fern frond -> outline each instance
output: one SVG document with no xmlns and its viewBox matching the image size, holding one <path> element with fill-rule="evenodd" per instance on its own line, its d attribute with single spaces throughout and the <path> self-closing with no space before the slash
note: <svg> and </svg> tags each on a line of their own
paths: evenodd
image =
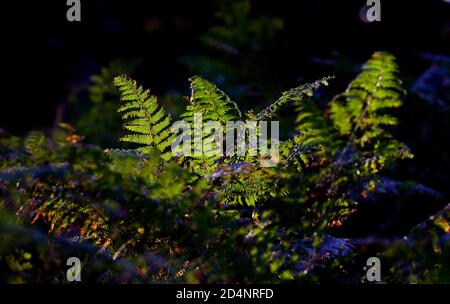
<svg viewBox="0 0 450 304">
<path fill-rule="evenodd" d="M 210 178 L 222 177 L 222 186 L 219 190 L 220 198 L 224 204 L 235 205 L 255 206 L 257 202 L 272 195 L 271 194 L 274 190 L 274 171 L 267 169 L 258 169 L 250 163 L 246 162 L 240 162 L 222 168 L 210 176 Z"/>
<path fill-rule="evenodd" d="M 378 173 L 383 168 L 397 159 L 409 158 L 413 157 L 407 146 L 396 140 L 385 127 L 397 125 L 397 118 L 390 114 L 389 110 L 399 107 L 404 93 L 401 80 L 397 76 L 398 68 L 393 55 L 383 52 L 375 52 L 363 67 L 361 72 L 349 85 L 345 92 L 335 97 L 330 104 L 331 121 L 341 137 L 345 138 L 350 142 L 340 154 L 339 160 L 352 148 L 363 148 L 361 156 L 364 160 L 361 163 L 360 171 L 364 175 L 370 175 Z"/>
<path fill-rule="evenodd" d="M 190 83 L 191 93 L 190 102 L 185 113 L 180 116 L 190 122 L 192 122 L 194 113 L 198 113 L 202 114 L 202 118 L 205 122 L 209 120 L 223 122 L 235 120 L 241 116 L 241 113 L 236 103 L 235 103 L 221 90 L 215 85 L 209 81 L 199 76 L 194 76 L 189 79 Z"/>
<path fill-rule="evenodd" d="M 185 112 L 180 117 L 191 123 L 196 123 L 195 118 L 200 116 L 194 116 L 201 114 L 202 126 L 202 147 L 194 147 L 194 150 L 202 149 L 201 155 L 192 155 L 189 159 L 189 166 L 197 172 L 209 173 L 217 169 L 215 162 L 222 156 L 212 153 L 207 153 L 216 149 L 223 149 L 214 141 L 215 137 L 212 131 L 207 132 L 204 127 L 208 121 L 218 121 L 221 125 L 225 125 L 227 121 L 235 121 L 242 115 L 237 105 L 221 90 L 211 82 L 199 76 L 195 76 L 189 79 L 190 83 L 191 93 L 190 101 Z"/>
<path fill-rule="evenodd" d="M 316 81 L 312 83 L 308 83 L 289 90 L 283 93 L 276 101 L 266 108 L 259 113 L 249 118 L 256 120 L 263 120 L 271 118 L 279 109 L 291 102 L 302 100 L 306 96 L 313 97 L 313 90 L 318 89 L 322 85 L 328 85 L 328 80 L 333 79 L 335 76 L 328 76 Z"/>
<path fill-rule="evenodd" d="M 306 99 L 297 103 L 295 110 L 298 114 L 295 121 L 296 127 L 296 131 L 302 134 L 302 140 L 304 145 L 312 144 L 324 147 L 327 149 L 322 149 L 322 152 L 328 155 L 334 153 L 335 147 L 339 145 L 339 140 L 336 136 L 332 126 L 323 113 L 323 111 L 312 99 Z"/>
<path fill-rule="evenodd" d="M 144 152 L 152 150 L 148 148 L 154 147 L 158 149 L 163 159 L 166 160 L 170 159 L 172 155 L 169 149 L 174 137 L 173 133 L 170 130 L 171 119 L 170 115 L 165 112 L 164 108 L 158 105 L 156 96 L 151 96 L 149 90 L 145 90 L 134 81 L 125 76 L 119 76 L 114 79 L 114 85 L 119 88 L 121 95 L 121 105 L 118 110 L 122 115 L 123 127 L 130 132 L 119 140 L 126 142 L 134 143 L 141 146 L 137 150 Z"/>
<path fill-rule="evenodd" d="M 368 143 L 376 141 L 384 137 L 390 137 L 389 133 L 383 129 L 384 126 L 397 125 L 397 119 L 388 113 L 387 110 L 401 106 L 401 98 L 404 93 L 401 80 L 397 78 L 398 68 L 394 56 L 388 53 L 382 52 L 376 52 L 366 63 L 363 67 L 361 72 L 350 84 L 345 92 L 335 97 L 331 103 L 330 109 L 332 122 L 341 135 L 350 136 L 353 143 L 363 146 Z"/>
<path fill-rule="evenodd" d="M 43 153 L 42 150 L 45 149 L 46 143 L 46 138 L 44 133 L 35 131 L 33 132 L 32 132 L 25 138 L 24 143 L 24 147 L 27 152 L 33 155 L 41 153 Z"/>
</svg>

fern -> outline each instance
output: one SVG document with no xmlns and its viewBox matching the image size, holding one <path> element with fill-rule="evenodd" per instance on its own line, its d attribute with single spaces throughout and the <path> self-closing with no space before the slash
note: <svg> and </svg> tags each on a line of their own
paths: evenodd
<svg viewBox="0 0 450 304">
<path fill-rule="evenodd" d="M 215 149 L 223 150 L 221 143 L 215 142 L 213 130 L 206 131 L 204 127 L 208 121 L 217 121 L 224 125 L 228 121 L 238 119 L 241 115 L 239 108 L 227 95 L 211 82 L 199 76 L 194 76 L 189 79 L 191 92 L 189 103 L 184 113 L 180 117 L 189 123 L 199 124 L 202 132 L 200 143 L 193 141 L 192 146 L 193 151 L 201 151 L 199 155 L 195 154 L 188 157 L 183 156 L 179 159 L 183 162 L 188 163 L 192 170 L 200 173 L 207 174 L 218 168 L 216 162 L 221 156 L 211 152 Z M 195 121 L 201 118 L 201 121 Z"/>
<path fill-rule="evenodd" d="M 388 111 L 400 106 L 403 92 L 400 80 L 397 75 L 398 69 L 394 56 L 387 53 L 376 52 L 363 67 L 362 72 L 350 83 L 345 92 L 334 97 L 328 106 L 330 115 L 323 115 L 321 109 L 309 99 L 297 103 L 298 116 L 296 120 L 296 129 L 305 135 L 298 138 L 297 143 L 304 143 L 300 151 L 305 151 L 306 144 L 315 144 L 323 147 L 319 153 L 313 153 L 314 157 L 320 156 L 319 160 L 315 162 L 317 172 L 305 181 L 304 191 L 309 191 L 308 204 L 320 206 L 326 210 L 327 217 L 326 221 L 330 227 L 338 227 L 355 209 L 354 193 L 375 191 L 371 186 L 378 179 L 377 174 L 389 164 L 400 158 L 412 157 L 407 147 L 392 136 L 387 127 L 394 126 L 398 120 Z M 303 167 L 308 167 L 312 163 L 305 153 L 293 159 Z M 293 141 L 291 148 L 296 146 Z M 310 128 L 311 132 L 304 132 Z"/>
<path fill-rule="evenodd" d="M 329 147 L 334 144 L 335 138 L 329 122 L 326 118 L 321 108 L 311 99 L 306 99 L 296 103 L 296 111 L 298 114 L 295 121 L 296 131 L 305 133 L 304 136 L 304 144 L 313 143 L 319 145 Z"/>
<path fill-rule="evenodd" d="M 296 144 L 300 144 L 299 148 L 304 152 L 311 149 L 305 149 L 305 147 L 309 147 L 313 149 L 317 162 L 321 162 L 332 155 L 332 154 L 339 142 L 333 131 L 330 123 L 326 118 L 321 108 L 311 99 L 306 99 L 296 103 L 296 111 L 298 114 L 295 121 L 296 129 L 301 135 L 296 141 Z M 313 153 L 304 153 L 296 158 L 303 170 L 311 161 L 311 157 L 306 157 Z"/>
<path fill-rule="evenodd" d="M 205 123 L 209 121 L 219 122 L 222 126 L 231 121 L 241 120 L 242 115 L 237 105 L 225 93 L 212 83 L 199 76 L 190 77 L 191 98 L 185 112 L 179 117 L 190 123 L 196 125 L 201 114 L 201 122 L 202 135 L 200 144 L 193 139 L 192 147 L 195 155 L 177 155 L 177 161 L 182 167 L 187 168 L 198 177 L 205 177 L 211 182 L 219 177 L 224 184 L 218 190 L 221 194 L 223 202 L 229 204 L 244 204 L 253 206 L 268 194 L 272 195 L 279 177 L 274 170 L 260 168 L 260 162 L 265 158 L 255 157 L 250 153 L 250 149 L 256 149 L 246 144 L 245 155 L 239 156 L 232 153 L 228 154 L 224 157 L 217 153 L 207 153 L 218 148 L 223 152 L 223 142 L 216 142 L 213 130 L 206 130 Z M 149 91 L 137 86 L 136 82 L 124 76 L 118 76 L 113 83 L 120 88 L 122 104 L 119 110 L 124 121 L 124 128 L 131 132 L 120 140 L 140 144 L 139 152 L 151 153 L 151 148 L 155 147 L 162 153 L 162 157 L 167 160 L 173 156 L 168 150 L 176 135 L 169 130 L 170 118 L 156 102 L 156 97 L 150 96 Z M 318 146 L 314 143 L 305 141 L 303 135 L 308 133 L 306 129 L 300 136 L 296 136 L 281 145 L 281 159 L 271 159 L 267 161 L 277 161 L 283 168 L 287 167 L 292 160 L 299 170 L 305 170 L 305 164 L 312 155 L 318 151 Z M 256 116 L 250 111 L 246 115 L 248 120 L 241 124 L 242 129 L 251 120 L 262 120 L 272 117 L 282 107 L 305 96 L 312 96 L 313 90 L 323 85 L 328 85 L 327 81 L 334 77 L 325 77 L 315 82 L 299 86 L 286 92 L 270 106 Z M 220 176 L 222 171 L 237 166 L 242 163 L 247 163 L 256 169 L 249 174 L 243 174 L 243 170 L 238 170 L 229 176 Z M 195 152 L 201 148 L 201 152 L 198 156 Z"/>
<path fill-rule="evenodd" d="M 383 127 L 397 124 L 397 119 L 388 113 L 386 110 L 399 107 L 401 104 L 401 98 L 404 93 L 401 80 L 397 78 L 398 68 L 394 56 L 388 53 L 380 52 L 376 52 L 366 63 L 363 67 L 363 71 L 351 82 L 345 92 L 335 97 L 331 104 L 330 110 L 332 122 L 341 135 L 349 136 L 353 144 L 363 145 L 391 136 Z"/>
<path fill-rule="evenodd" d="M 347 222 L 343 230 L 336 231 L 353 212 L 358 204 L 376 198 L 368 192 L 391 194 L 404 186 L 409 196 L 423 193 L 427 199 L 436 193 L 424 186 L 395 183 L 378 174 L 386 162 L 407 155 L 407 149 L 390 134 L 387 128 L 395 123 L 395 118 L 386 111 L 399 106 L 402 93 L 393 58 L 383 53 L 377 53 L 364 67 L 363 71 L 344 93 L 332 100 L 330 115 L 306 97 L 327 79 L 287 91 L 273 104 L 256 116 L 250 113 L 243 117 L 263 119 L 273 117 L 281 107 L 297 101 L 296 134 L 280 144 L 279 166 L 267 168 L 257 165 L 260 159 L 249 155 L 215 158 L 187 157 L 182 161 L 166 161 L 172 156 L 168 149 L 175 134 L 168 130 L 171 118 L 150 93 L 125 76 L 118 76 L 114 82 L 121 92 L 120 113 L 128 134 L 121 139 L 139 145 L 138 149 L 124 150 L 104 149 L 85 143 L 70 125 L 60 125 L 60 129 L 45 133 L 33 132 L 24 141 L 0 134 L 0 252 L 2 257 L 0 280 L 53 281 L 63 279 L 53 274 L 62 272 L 41 258 L 51 256 L 57 265 L 63 265 L 68 255 L 92 262 L 83 265 L 89 281 L 102 282 L 118 282 L 255 283 L 292 281 L 321 283 L 330 281 L 345 282 L 360 280 L 352 275 L 355 260 L 366 258 L 358 245 L 364 245 L 365 239 L 350 240 L 343 238 L 352 224 Z M 408 270 L 415 269 L 413 280 L 426 281 L 431 266 L 443 279 L 448 259 L 449 206 L 417 227 L 402 240 L 398 250 L 375 248 L 392 266 L 386 280 L 392 279 L 393 272 L 406 277 L 397 261 L 408 261 Z M 181 116 L 192 123 L 196 113 L 202 113 L 204 121 L 217 120 L 222 123 L 241 117 L 239 109 L 223 92 L 210 82 L 194 76 L 191 80 L 192 94 L 187 112 Z M 33 223 L 39 225 L 38 229 L 31 229 Z M 43 228 L 48 231 L 48 235 L 39 232 Z M 337 232 L 342 238 L 331 237 Z M 204 133 L 207 140 L 211 133 Z"/>
<path fill-rule="evenodd" d="M 313 97 L 313 90 L 318 89 L 322 85 L 328 85 L 328 80 L 333 79 L 335 76 L 328 76 L 316 81 L 312 83 L 308 83 L 295 88 L 293 88 L 283 93 L 276 101 L 256 115 L 250 117 L 251 119 L 258 120 L 263 120 L 271 118 L 279 109 L 289 104 L 290 102 L 299 101 L 306 96 Z"/>
<path fill-rule="evenodd" d="M 124 76 L 119 76 L 114 79 L 114 83 L 119 89 L 121 93 L 121 99 L 122 103 L 118 111 L 122 113 L 122 119 L 125 121 L 123 127 L 130 132 L 119 140 L 134 143 L 141 145 L 141 147 L 137 149 L 145 153 L 151 150 L 150 147 L 156 147 L 161 153 L 161 157 L 165 160 L 171 159 L 172 155 L 169 149 L 173 139 L 173 134 L 170 130 L 171 119 L 170 115 L 166 114 L 164 109 L 158 105 L 157 100 L 155 96 L 150 96 L 150 90 L 145 90 L 134 81 Z"/>
</svg>

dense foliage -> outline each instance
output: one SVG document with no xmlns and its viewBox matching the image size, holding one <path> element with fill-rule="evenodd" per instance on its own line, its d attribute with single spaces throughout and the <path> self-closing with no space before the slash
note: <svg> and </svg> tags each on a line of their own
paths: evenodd
<svg viewBox="0 0 450 304">
<path fill-rule="evenodd" d="M 324 106 L 314 102 L 313 94 L 333 80 L 329 77 L 288 90 L 263 110 L 242 112 L 236 103 L 213 83 L 198 76 L 190 78 L 191 95 L 182 118 L 192 122 L 195 113 L 202 112 L 204 120 L 271 120 L 283 108 L 296 108 L 295 132 L 280 144 L 281 151 L 275 167 L 261 167 L 257 158 L 248 156 L 204 157 L 172 155 L 170 146 L 175 135 L 170 128 L 173 118 L 150 92 L 127 76 L 111 75 L 105 69 L 106 91 L 114 84 L 121 98 L 115 103 L 122 120 L 124 149 L 105 149 L 89 143 L 71 125 L 63 123 L 48 132 L 34 131 L 23 139 L 4 132 L 0 135 L 0 280 L 7 282 L 65 282 L 65 263 L 68 257 L 78 256 L 83 262 L 82 282 L 187 282 L 216 283 L 241 282 L 365 282 L 365 262 L 370 255 L 382 257 L 384 282 L 449 282 L 449 244 L 450 222 L 448 206 L 425 222 L 419 221 L 403 238 L 386 240 L 352 238 L 342 229 L 361 204 L 369 202 L 382 203 L 385 195 L 393 199 L 408 195 L 442 203 L 443 197 L 437 192 L 418 183 L 395 179 L 395 167 L 413 157 L 408 147 L 395 138 L 393 129 L 398 123 L 394 110 L 401 106 L 404 93 L 394 55 L 377 51 L 363 66 L 359 74 L 347 87 Z M 93 88 L 91 93 L 101 99 L 104 93 Z M 102 83 L 102 78 L 96 77 L 95 82 Z"/>
</svg>

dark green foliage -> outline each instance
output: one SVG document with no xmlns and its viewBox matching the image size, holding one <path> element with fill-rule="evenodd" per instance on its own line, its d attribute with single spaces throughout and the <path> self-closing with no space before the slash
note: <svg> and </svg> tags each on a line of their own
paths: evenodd
<svg viewBox="0 0 450 304">
<path fill-rule="evenodd" d="M 190 123 L 195 123 L 195 114 L 201 114 L 202 128 L 207 121 L 216 121 L 224 124 L 228 121 L 234 121 L 240 119 L 241 113 L 237 105 L 222 91 L 212 83 L 198 76 L 190 78 L 191 97 L 184 113 L 179 117 Z M 210 172 L 218 167 L 214 165 L 220 156 L 216 155 L 204 155 L 203 152 L 201 156 L 192 155 L 189 164 L 193 170 L 199 171 Z M 212 151 L 216 146 L 214 142 L 213 131 L 207 132 L 202 132 L 203 151 Z M 193 141 L 192 145 L 193 149 L 199 149 Z"/>
<path fill-rule="evenodd" d="M 142 88 L 137 86 L 136 82 L 124 76 L 115 77 L 114 84 L 119 87 L 123 104 L 119 109 L 125 122 L 124 128 L 132 132 L 120 140 L 147 146 L 156 146 L 162 154 L 163 160 L 169 160 L 172 156 L 168 149 L 172 142 L 175 135 L 169 127 L 171 117 L 166 115 L 164 109 L 157 104 L 156 98 Z M 198 76 L 190 78 L 191 97 L 185 112 L 179 116 L 189 123 L 195 123 L 196 115 L 200 115 L 202 130 L 206 121 L 217 121 L 223 125 L 227 122 L 239 120 L 243 117 L 237 105 L 222 91 L 212 83 Z M 240 158 L 233 155 L 222 156 L 200 154 L 202 155 L 179 156 L 178 161 L 182 165 L 199 174 L 210 174 L 224 166 L 230 165 L 240 161 L 249 161 L 255 164 L 260 160 L 246 156 Z M 257 115 L 250 111 L 245 115 L 251 120 L 264 120 L 273 116 L 282 107 L 291 102 L 299 101 L 304 96 L 312 96 L 313 90 L 319 88 L 321 84 L 328 85 L 327 81 L 332 77 L 326 77 L 313 83 L 302 85 L 283 93 L 281 97 L 270 106 Z M 224 199 L 227 201 L 244 203 L 248 198 L 249 205 L 253 205 L 259 196 L 264 196 L 270 185 L 266 185 L 261 190 L 255 190 L 261 187 L 269 177 L 264 171 L 257 170 L 259 175 L 262 171 L 262 177 L 248 182 L 241 181 L 234 182 L 224 190 L 234 199 Z M 202 132 L 202 152 L 209 152 L 217 146 L 223 150 L 224 143 L 215 143 L 212 131 Z M 294 146 L 287 144 L 283 146 L 284 156 L 291 159 L 296 150 L 304 146 L 298 142 Z M 199 149 L 194 141 L 192 145 L 193 149 Z M 145 153 L 144 149 L 140 148 L 138 150 Z M 240 188 L 235 191 L 229 188 Z M 257 192 L 250 194 L 246 191 Z M 283 163 L 286 165 L 286 158 Z"/>
</svg>

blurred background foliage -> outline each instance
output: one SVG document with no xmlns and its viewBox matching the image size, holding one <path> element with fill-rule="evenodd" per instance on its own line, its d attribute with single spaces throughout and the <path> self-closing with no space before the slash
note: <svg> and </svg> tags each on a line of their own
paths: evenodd
<svg viewBox="0 0 450 304">
<path fill-rule="evenodd" d="M 370 45 L 360 45 L 357 51 L 348 50 L 352 44 L 339 48 L 334 40 L 332 49 L 313 39 L 324 29 L 312 26 L 301 34 L 291 21 L 303 17 L 248 0 L 238 1 L 216 1 L 207 7 L 200 27 L 189 18 L 145 15 L 138 27 L 149 44 L 142 50 L 127 50 L 136 37 L 121 28 L 123 20 L 107 12 L 98 19 L 102 34 L 120 48 L 118 52 L 103 50 L 96 60 L 81 53 L 79 62 L 67 59 L 70 70 L 62 72 L 68 83 L 53 90 L 61 98 L 52 110 L 45 108 L 48 122 L 21 126 L 2 119 L 0 133 L 0 281 L 4 283 L 65 282 L 66 259 L 71 256 L 79 256 L 83 263 L 82 282 L 113 283 L 135 282 L 140 283 L 171 282 L 206 283 L 249 282 L 256 283 L 285 282 L 324 282 L 363 283 L 365 279 L 364 265 L 369 256 L 381 257 L 383 283 L 425 283 L 450 282 L 449 253 L 449 164 L 450 57 L 444 48 L 385 47 L 396 55 L 400 69 L 402 107 L 393 110 L 399 124 L 384 128 L 392 137 L 406 144 L 415 158 L 399 161 L 384 148 L 379 150 L 362 134 L 349 137 L 338 124 L 348 125 L 359 112 L 341 100 L 355 97 L 346 88 L 360 74 L 362 65 L 375 49 Z M 248 172 L 230 165 L 215 173 L 220 177 L 215 183 L 172 161 L 162 162 L 155 151 L 146 156 L 113 149 L 125 147 L 116 140 L 124 134 L 121 118 L 117 111 L 120 97 L 112 79 L 121 73 L 141 80 L 159 94 L 158 102 L 171 114 L 178 117 L 188 105 L 187 77 L 198 74 L 216 84 L 245 110 L 253 109 L 258 112 L 273 102 L 283 90 L 304 81 L 330 74 L 336 76 L 329 87 L 280 110 L 276 119 L 280 120 L 283 139 L 289 139 L 281 156 L 293 158 L 286 170 Z M 235 198 L 252 196 L 254 188 L 223 187 L 238 182 L 244 185 L 261 184 L 265 195 L 253 206 Z M 324 147 L 310 156 L 291 154 L 293 149 L 312 142 Z M 45 42 L 58 50 L 67 47 L 52 31 Z M 448 41 L 448 20 L 439 26 L 439 41 Z M 150 48 L 162 48 L 167 54 L 149 58 L 143 53 Z M 180 34 L 174 38 L 167 35 L 167 27 L 175 27 Z M 371 156 L 382 154 L 380 161 L 370 162 Z M 314 12 L 322 6 L 307 4 Z M 151 69 L 162 61 L 157 74 Z M 370 80 L 360 77 L 363 88 Z M 367 127 L 367 121 L 362 119 L 358 124 Z M 120 40 L 114 36 L 123 32 Z M 384 164 L 384 158 L 393 158 Z M 293 44 L 298 39 L 300 47 Z"/>
</svg>

